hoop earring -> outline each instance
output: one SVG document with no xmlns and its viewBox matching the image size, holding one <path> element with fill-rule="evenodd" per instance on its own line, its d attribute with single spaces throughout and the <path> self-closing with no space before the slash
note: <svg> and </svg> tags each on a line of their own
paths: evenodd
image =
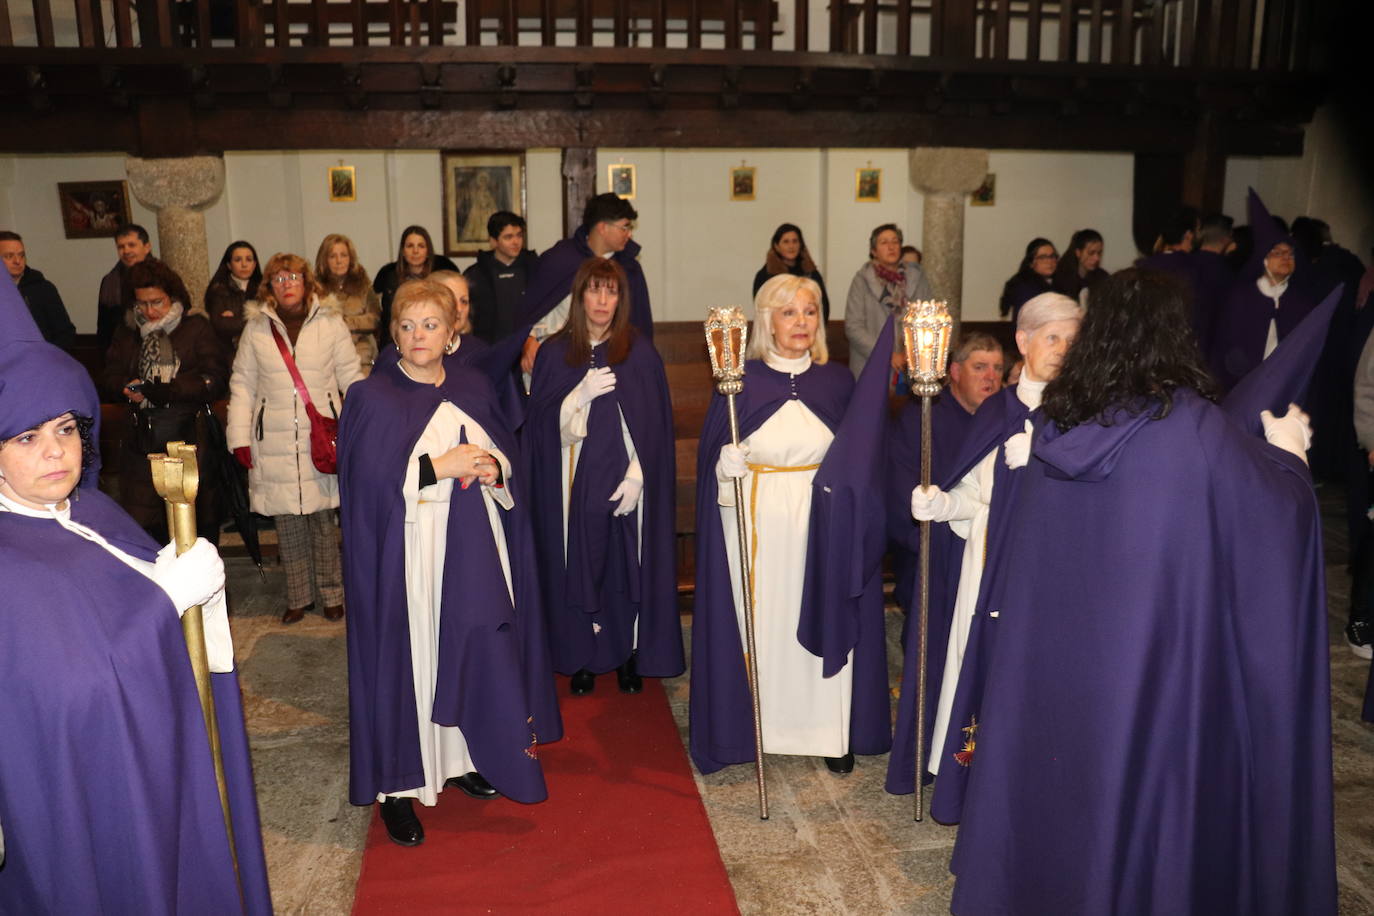
<svg viewBox="0 0 1374 916">
<path fill-rule="evenodd" d="M 458 347 L 459 343 L 459 339 L 456 335 L 445 345 L 444 350 L 446 354 L 452 354 Z"/>
</svg>

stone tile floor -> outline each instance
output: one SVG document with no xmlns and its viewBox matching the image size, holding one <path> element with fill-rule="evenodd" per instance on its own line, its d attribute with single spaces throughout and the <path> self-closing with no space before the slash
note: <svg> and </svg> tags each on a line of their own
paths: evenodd
<svg viewBox="0 0 1374 916">
<path fill-rule="evenodd" d="M 228 560 L 236 651 L 240 662 L 274 902 L 281 914 L 344 914 L 350 912 L 370 810 L 347 804 L 347 697 L 344 627 L 314 614 L 289 629 L 279 623 L 284 580 L 271 560 L 264 580 L 244 558 Z M 883 791 L 886 757 L 860 758 L 853 775 L 834 777 L 817 758 L 769 757 L 770 821 L 759 821 L 753 768 L 733 767 L 697 780 L 741 911 L 746 914 L 929 914 L 946 913 L 953 881 L 946 867 L 956 831 L 929 820 L 913 822 L 911 796 L 893 797 Z M 1374 727 L 1359 720 L 1367 663 L 1352 656 L 1341 635 L 1349 593 L 1339 492 L 1323 487 L 1330 615 L 1337 849 L 1341 915 L 1374 916 Z M 688 684 L 685 676 L 664 682 L 685 743 Z M 901 617 L 889 613 L 890 658 L 901 663 L 895 647 Z"/>
</svg>

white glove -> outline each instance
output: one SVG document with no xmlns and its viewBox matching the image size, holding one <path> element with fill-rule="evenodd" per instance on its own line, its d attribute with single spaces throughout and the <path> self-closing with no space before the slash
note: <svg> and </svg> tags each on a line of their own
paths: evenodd
<svg viewBox="0 0 1374 916">
<path fill-rule="evenodd" d="M 722 480 L 734 478 L 743 478 L 749 473 L 748 462 L 750 450 L 747 445 L 737 445 L 726 443 L 721 449 L 716 470 L 717 478 Z"/>
<path fill-rule="evenodd" d="M 183 614 L 188 608 L 205 603 L 225 586 L 224 564 L 215 547 L 203 538 L 198 538 L 188 551 L 178 557 L 174 543 L 170 543 L 160 550 L 155 561 L 151 578 L 170 598 L 179 615 Z"/>
<path fill-rule="evenodd" d="M 1266 439 L 1270 443 L 1292 454 L 1306 462 L 1306 452 L 1312 441 L 1312 434 L 1309 416 L 1296 405 L 1290 403 L 1288 411 L 1282 417 L 1276 417 L 1268 410 L 1262 411 L 1260 415 Z"/>
<path fill-rule="evenodd" d="M 590 369 L 574 389 L 572 393 L 576 404 L 579 409 L 584 408 L 597 398 L 613 390 L 616 386 L 616 378 L 613 371 L 609 366 L 596 369 Z"/>
<path fill-rule="evenodd" d="M 612 514 L 617 517 L 627 515 L 635 511 L 639 504 L 642 492 L 643 482 L 632 477 L 625 477 L 608 500 L 614 502 L 619 500 L 619 504 Z"/>
<path fill-rule="evenodd" d="M 1033 429 L 1032 420 L 1026 419 L 1024 431 L 1013 435 L 1004 443 L 1004 460 L 1007 467 L 1013 470 L 1023 467 L 1028 463 L 1031 448 Z"/>
<path fill-rule="evenodd" d="M 957 513 L 958 500 L 950 494 L 932 485 L 923 488 L 919 486 L 912 490 L 911 511 L 914 520 L 921 521 L 946 522 L 954 518 Z"/>
<path fill-rule="evenodd" d="M 208 668 L 213 673 L 226 673 L 234 670 L 234 663 L 232 637 L 229 625 L 225 592 L 221 588 L 210 599 L 202 604 L 203 630 L 207 654 Z"/>
</svg>

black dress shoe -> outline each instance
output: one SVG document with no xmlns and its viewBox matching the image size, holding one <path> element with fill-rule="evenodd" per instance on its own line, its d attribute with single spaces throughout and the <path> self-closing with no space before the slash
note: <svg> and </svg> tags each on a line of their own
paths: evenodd
<svg viewBox="0 0 1374 916">
<path fill-rule="evenodd" d="M 623 693 L 630 694 L 639 694 L 643 688 L 642 679 L 637 671 L 637 653 L 632 653 L 626 662 L 617 668 L 617 677 L 619 690 Z"/>
<path fill-rule="evenodd" d="M 284 613 L 282 617 L 282 623 L 287 625 L 297 623 L 303 620 L 307 611 L 313 609 L 313 603 L 301 608 L 288 608 Z"/>
<path fill-rule="evenodd" d="M 478 772 L 474 771 L 464 775 L 450 778 L 446 780 L 445 787 L 457 787 L 468 796 L 479 799 L 487 799 L 499 797 L 500 793 L 483 777 Z"/>
<path fill-rule="evenodd" d="M 408 797 L 396 798 L 388 797 L 381 804 L 381 817 L 391 840 L 399 845 L 410 847 L 421 844 L 424 839 L 424 831 L 421 823 L 413 808 L 413 799 Z"/>
<path fill-rule="evenodd" d="M 589 694 L 594 690 L 595 684 L 595 674 L 587 669 L 581 669 L 572 676 L 570 682 L 570 691 L 573 696 L 581 696 Z"/>
<path fill-rule="evenodd" d="M 855 761 L 854 753 L 850 752 L 841 757 L 827 757 L 823 758 L 827 767 L 832 773 L 841 774 L 847 774 L 853 772 Z"/>
</svg>

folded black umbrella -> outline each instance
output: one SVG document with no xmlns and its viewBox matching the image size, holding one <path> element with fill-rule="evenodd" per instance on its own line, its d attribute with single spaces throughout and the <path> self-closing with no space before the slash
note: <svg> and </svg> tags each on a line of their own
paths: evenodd
<svg viewBox="0 0 1374 916">
<path fill-rule="evenodd" d="M 225 508 L 232 517 L 249 555 L 265 580 L 262 556 L 256 520 L 249 507 L 248 494 L 236 460 L 228 448 L 224 428 L 208 403 L 203 414 L 206 454 L 199 457 L 203 483 L 218 488 Z"/>
</svg>

